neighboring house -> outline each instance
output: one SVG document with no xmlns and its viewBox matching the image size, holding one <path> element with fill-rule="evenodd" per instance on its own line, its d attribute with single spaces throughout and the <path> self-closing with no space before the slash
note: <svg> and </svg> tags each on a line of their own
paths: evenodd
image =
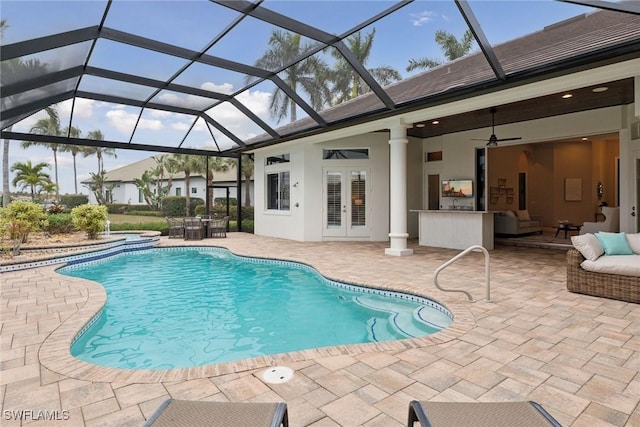
<svg viewBox="0 0 640 427">
<path fill-rule="evenodd" d="M 109 199 L 108 190 L 113 183 L 113 203 L 145 204 L 143 193 L 136 185 L 136 180 L 140 178 L 145 171 L 155 168 L 157 164 L 153 156 L 107 172 L 105 180 L 105 196 Z M 190 197 L 206 200 L 206 177 L 200 174 L 190 174 L 190 189 L 185 188 L 184 172 L 171 174 L 167 173 L 164 181 L 165 185 L 172 175 L 172 184 L 168 196 L 186 196 L 188 190 Z M 234 167 L 226 172 L 214 172 L 214 183 L 213 198 L 226 197 L 228 188 L 230 198 L 236 198 L 237 192 L 237 171 Z M 242 200 L 237 201 L 244 205 L 246 188 L 243 180 L 241 192 Z M 96 205 L 97 201 L 93 192 L 89 192 L 89 203 Z M 250 198 L 252 206 L 254 201 L 253 179 L 250 186 Z M 92 180 L 84 180 L 82 184 L 90 184 Z M 155 192 L 155 184 L 150 187 Z"/>
<path fill-rule="evenodd" d="M 287 143 L 254 149 L 256 187 L 255 234 L 304 241 L 342 240 L 391 241 L 386 253 L 393 255 L 408 255 L 407 238 L 418 236 L 418 216 L 413 210 L 447 209 L 463 206 L 476 211 L 488 211 L 528 209 L 533 214 L 542 215 L 545 227 L 555 226 L 560 218 L 577 222 L 592 221 L 598 205 L 598 183 L 604 183 L 604 200 L 629 214 L 639 203 L 636 187 L 640 177 L 640 60 L 636 54 L 596 66 L 585 62 L 567 71 L 548 75 L 525 84 L 468 92 L 463 98 L 380 118 L 364 119 L 361 124 L 293 139 Z M 571 53 L 580 37 L 595 37 L 599 40 L 622 34 L 637 41 L 640 37 L 640 19 L 632 15 L 621 17 L 607 11 L 579 17 L 496 47 L 502 63 L 515 67 L 522 63 L 543 65 L 548 57 Z M 443 93 L 462 82 L 450 80 L 463 74 L 472 79 L 490 71 L 478 52 L 390 86 L 387 91 L 393 98 L 409 101 L 419 95 Z M 520 110 L 520 119 L 495 127 L 498 137 L 522 137 L 518 140 L 487 145 L 487 140 L 492 133 L 490 108 L 497 105 L 502 109 Z M 369 108 L 375 97 L 370 93 L 322 112 L 324 118 L 351 117 Z M 442 196 L 441 190 L 444 179 L 473 180 L 474 197 L 461 199 Z M 486 110 L 486 127 L 457 127 L 453 120 L 471 120 Z M 555 104 L 568 103 L 561 95 L 575 92 L 574 110 L 555 113 Z M 304 118 L 278 129 L 282 134 L 309 126 L 311 118 Z M 621 230 L 638 232 L 636 217 L 621 217 Z M 543 116 L 533 117 L 527 114 L 533 104 L 548 104 Z M 566 194 L 566 182 L 580 183 L 579 196 Z M 581 96 L 597 97 L 603 95 L 588 108 L 580 108 Z M 612 104 L 605 94 L 623 93 Z M 269 137 L 262 135 L 247 142 L 255 143 Z"/>
</svg>

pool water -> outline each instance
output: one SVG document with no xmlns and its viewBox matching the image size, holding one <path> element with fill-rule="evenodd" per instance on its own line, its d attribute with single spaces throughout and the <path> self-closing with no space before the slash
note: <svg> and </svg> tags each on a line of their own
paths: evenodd
<svg viewBox="0 0 640 427">
<path fill-rule="evenodd" d="M 96 262 L 65 267 L 59 270 L 62 274 L 89 279 L 102 284 L 107 291 L 107 303 L 95 323 L 76 339 L 70 350 L 74 356 L 85 361 L 104 366 L 135 369 L 166 369 L 198 366 L 318 347 L 401 339 L 432 334 L 449 325 L 452 320 L 448 312 L 431 301 L 413 297 L 386 296 L 356 287 L 329 281 L 310 268 L 299 264 L 234 256 L 223 248 L 162 248 L 119 255 Z"/>
</svg>

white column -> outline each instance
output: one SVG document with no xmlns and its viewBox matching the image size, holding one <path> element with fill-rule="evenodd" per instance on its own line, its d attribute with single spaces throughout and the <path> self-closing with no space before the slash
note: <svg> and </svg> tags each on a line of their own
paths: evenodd
<svg viewBox="0 0 640 427">
<path fill-rule="evenodd" d="M 413 249 L 407 249 L 407 237 L 408 239 L 407 227 L 407 148 L 408 139 L 406 133 L 407 126 L 401 123 L 390 126 L 390 231 L 389 235 L 390 239 L 390 247 L 385 249 L 385 254 L 396 256 L 407 256 L 413 254 Z"/>
</svg>

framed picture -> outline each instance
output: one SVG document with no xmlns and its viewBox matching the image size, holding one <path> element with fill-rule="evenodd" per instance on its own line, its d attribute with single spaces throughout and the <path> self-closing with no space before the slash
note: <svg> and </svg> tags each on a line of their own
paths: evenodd
<svg viewBox="0 0 640 427">
<path fill-rule="evenodd" d="M 565 178 L 565 201 L 582 201 L 582 178 Z"/>
</svg>

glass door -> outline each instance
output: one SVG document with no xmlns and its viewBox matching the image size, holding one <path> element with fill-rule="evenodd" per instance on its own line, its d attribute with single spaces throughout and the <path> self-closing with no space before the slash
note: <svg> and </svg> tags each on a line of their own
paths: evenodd
<svg viewBox="0 0 640 427">
<path fill-rule="evenodd" d="M 369 172 L 360 168 L 347 168 L 325 168 L 323 173 L 324 177 L 323 211 L 324 226 L 323 235 L 329 237 L 343 237 L 368 236 L 368 188 L 367 183 Z"/>
</svg>

